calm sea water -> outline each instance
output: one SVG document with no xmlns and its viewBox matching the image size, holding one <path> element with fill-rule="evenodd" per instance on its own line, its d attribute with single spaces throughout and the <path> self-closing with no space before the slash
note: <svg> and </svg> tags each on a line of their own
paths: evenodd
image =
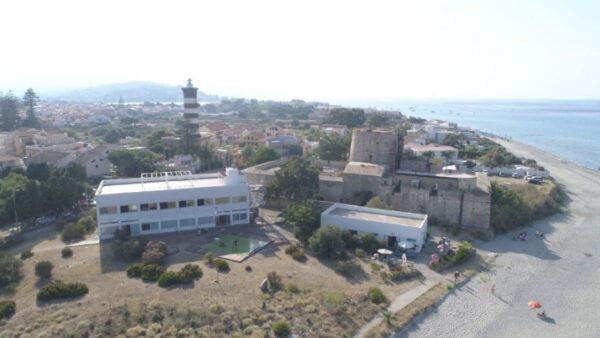
<svg viewBox="0 0 600 338">
<path fill-rule="evenodd" d="M 363 102 L 358 104 L 364 106 L 382 108 L 391 108 L 398 109 L 406 115 L 456 122 L 462 127 L 467 127 L 513 139 L 549 152 L 575 163 L 594 169 L 600 169 L 600 101 L 485 101 L 451 102 L 414 101 L 412 102 Z"/>
</svg>

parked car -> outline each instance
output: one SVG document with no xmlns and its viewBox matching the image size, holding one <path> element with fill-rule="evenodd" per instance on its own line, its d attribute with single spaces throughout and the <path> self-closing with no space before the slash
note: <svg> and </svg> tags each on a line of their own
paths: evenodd
<svg viewBox="0 0 600 338">
<path fill-rule="evenodd" d="M 542 184 L 543 182 L 543 180 L 539 177 L 533 177 L 529 179 L 528 182 L 532 184 Z"/>
<path fill-rule="evenodd" d="M 512 178 L 523 178 L 523 175 L 520 173 L 516 172 L 512 174 Z"/>
</svg>

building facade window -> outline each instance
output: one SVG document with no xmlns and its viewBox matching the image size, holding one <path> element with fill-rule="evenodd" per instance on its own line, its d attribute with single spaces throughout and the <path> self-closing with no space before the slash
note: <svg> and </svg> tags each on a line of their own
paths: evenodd
<svg viewBox="0 0 600 338">
<path fill-rule="evenodd" d="M 212 198 L 200 198 L 202 199 L 197 199 L 197 206 L 199 207 L 204 206 L 208 206 L 213 204 L 213 202 Z"/>
<path fill-rule="evenodd" d="M 117 208 L 116 206 L 113 206 L 109 207 L 101 207 L 99 210 L 100 215 L 116 214 L 117 212 Z"/>
<path fill-rule="evenodd" d="M 198 225 L 210 225 L 214 224 L 214 217 L 212 216 L 208 216 L 204 217 L 199 217 L 198 220 Z"/>
<path fill-rule="evenodd" d="M 148 211 L 157 210 L 157 203 L 144 203 L 140 205 L 140 210 L 143 211 Z"/>
<path fill-rule="evenodd" d="M 195 218 L 192 218 L 188 219 L 181 219 L 180 222 L 180 227 L 192 227 L 196 225 L 196 220 Z"/>
<path fill-rule="evenodd" d="M 142 223 L 141 226 L 141 231 L 145 232 L 146 231 L 154 231 L 159 229 L 159 223 L 157 222 L 154 222 L 150 223 Z"/>
<path fill-rule="evenodd" d="M 192 207 L 194 206 L 194 200 L 180 200 L 179 203 L 179 208 Z"/>
<path fill-rule="evenodd" d="M 177 203 L 174 201 L 170 201 L 172 202 L 160 202 L 160 208 L 161 210 L 170 209 L 175 209 L 177 207 Z"/>
<path fill-rule="evenodd" d="M 229 204 L 230 202 L 230 197 L 218 197 L 216 198 L 215 199 L 215 204 L 218 205 Z"/>
<path fill-rule="evenodd" d="M 178 224 L 177 220 L 170 220 L 168 221 L 162 221 L 161 224 L 161 229 L 170 229 L 177 228 L 177 224 Z"/>
<path fill-rule="evenodd" d="M 233 196 L 232 199 L 232 203 L 243 203 L 247 201 L 247 197 L 245 196 Z"/>
<path fill-rule="evenodd" d="M 138 210 L 138 206 L 136 205 L 124 205 L 120 206 L 120 212 L 122 213 L 137 212 Z"/>
<path fill-rule="evenodd" d="M 247 219 L 247 213 L 240 213 L 236 214 L 233 214 L 233 221 L 243 221 Z"/>
</svg>

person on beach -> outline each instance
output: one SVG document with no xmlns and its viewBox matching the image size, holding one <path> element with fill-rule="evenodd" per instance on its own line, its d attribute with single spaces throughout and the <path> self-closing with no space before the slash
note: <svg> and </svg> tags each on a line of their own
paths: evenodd
<svg viewBox="0 0 600 338">
<path fill-rule="evenodd" d="M 493 284 L 490 290 L 491 294 L 494 295 L 495 295 L 495 284 Z"/>
<path fill-rule="evenodd" d="M 456 284 L 460 275 L 460 272 L 459 271 L 455 271 L 454 274 L 454 283 Z"/>
</svg>

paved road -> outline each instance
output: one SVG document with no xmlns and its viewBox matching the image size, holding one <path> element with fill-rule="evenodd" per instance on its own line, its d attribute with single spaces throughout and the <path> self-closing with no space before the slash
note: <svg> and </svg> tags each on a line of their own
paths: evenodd
<svg viewBox="0 0 600 338">
<path fill-rule="evenodd" d="M 481 274 L 448 298 L 434 312 L 422 317 L 395 337 L 576 337 L 600 337 L 600 208 L 600 173 L 570 164 L 554 156 L 520 144 L 499 141 L 515 154 L 536 159 L 542 165 L 549 169 L 558 182 L 566 186 L 571 199 L 568 212 L 536 223 L 533 228 L 526 228 L 530 235 L 537 229 L 542 230 L 546 235 L 544 240 L 533 236 L 526 242 L 511 241 L 512 233 L 498 237 L 481 248 L 498 255 L 491 272 Z M 539 320 L 527 306 L 527 302 L 532 299 L 540 300 L 548 316 L 546 321 Z M 494 283 L 497 288 L 494 296 L 489 289 Z"/>
</svg>

